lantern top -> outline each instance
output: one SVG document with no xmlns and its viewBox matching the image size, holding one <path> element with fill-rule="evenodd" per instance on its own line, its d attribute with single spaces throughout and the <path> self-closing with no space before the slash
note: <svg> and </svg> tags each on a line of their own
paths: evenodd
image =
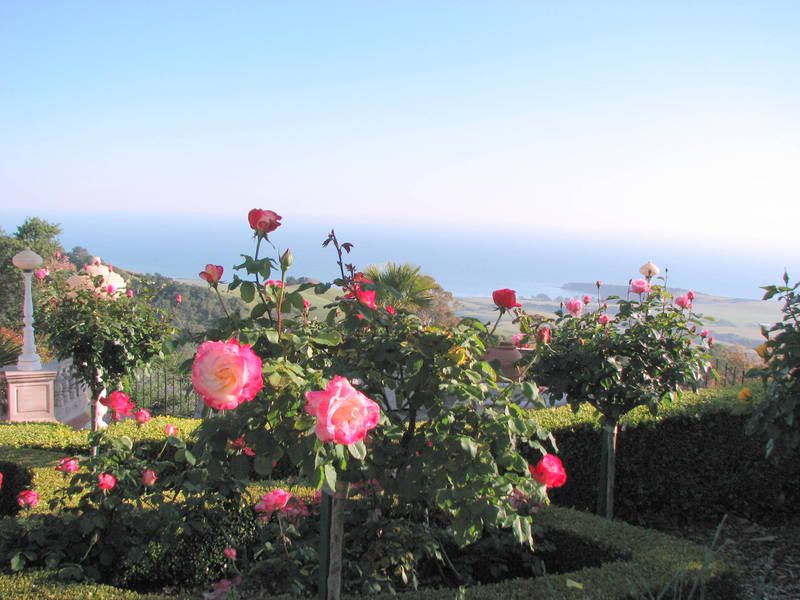
<svg viewBox="0 0 800 600">
<path fill-rule="evenodd" d="M 26 249 L 16 254 L 12 259 L 13 264 L 22 271 L 32 271 L 38 267 L 43 263 L 43 258 L 28 248 Z"/>
</svg>

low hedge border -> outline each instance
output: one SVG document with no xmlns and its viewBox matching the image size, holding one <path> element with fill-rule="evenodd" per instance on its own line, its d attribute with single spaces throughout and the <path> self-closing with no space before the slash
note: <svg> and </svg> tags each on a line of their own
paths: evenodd
<svg viewBox="0 0 800 600">
<path fill-rule="evenodd" d="M 800 498 L 800 451 L 785 457 L 778 463 L 765 458 L 765 437 L 747 435 L 745 428 L 752 406 L 761 394 L 761 389 L 753 388 L 754 398 L 745 402 L 738 399 L 739 387 L 700 391 L 696 394 L 686 394 L 681 402 L 666 404 L 658 415 L 653 416 L 643 407 L 631 412 L 622 420 L 618 440 L 615 487 L 615 515 L 630 522 L 651 526 L 682 522 L 689 518 L 694 522 L 718 523 L 725 513 L 736 514 L 761 523 L 779 522 L 793 515 Z M 569 475 L 566 485 L 549 493 L 554 503 L 584 510 L 594 510 L 599 482 L 600 432 L 597 416 L 591 408 L 582 408 L 576 415 L 567 407 L 536 411 L 536 419 L 553 433 L 558 443 L 559 454 Z"/>
<path fill-rule="evenodd" d="M 552 506 L 540 511 L 536 521 L 543 529 L 568 534 L 607 548 L 617 554 L 631 556 L 630 560 L 610 562 L 603 565 L 539 578 L 509 580 L 500 583 L 465 588 L 463 598 L 473 600 L 527 600 L 534 598 L 573 600 L 589 598 L 593 600 L 624 600 L 644 597 L 669 587 L 676 581 L 676 572 L 684 575 L 683 581 L 692 582 L 695 578 L 708 576 L 705 597 L 709 600 L 734 600 L 737 596 L 737 585 L 734 571 L 721 561 L 711 559 L 704 547 L 660 533 L 566 508 Z M 60 582 L 50 573 L 39 571 L 13 575 L 0 575 L 0 597 L 9 600 L 21 600 L 35 597 L 44 600 L 75 600 L 79 598 L 135 600 L 182 600 L 191 596 L 177 595 L 141 594 L 104 585 Z M 384 594 L 369 597 L 377 600 L 452 600 L 458 593 L 453 588 L 400 593 L 396 596 Z M 292 600 L 291 596 L 285 595 L 269 597 L 257 595 L 260 600 Z M 356 600 L 363 596 L 347 596 L 348 600 Z"/>
</svg>

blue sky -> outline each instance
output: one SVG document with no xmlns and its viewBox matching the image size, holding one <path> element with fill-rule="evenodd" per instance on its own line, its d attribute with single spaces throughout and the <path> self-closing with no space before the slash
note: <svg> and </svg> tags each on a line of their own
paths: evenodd
<svg viewBox="0 0 800 600">
<path fill-rule="evenodd" d="M 4 212 L 50 215 L 72 210 L 101 219 L 105 212 L 237 214 L 259 205 L 292 216 L 345 216 L 355 221 L 394 224 L 559 232 L 593 238 L 625 236 L 763 249 L 766 230 L 771 251 L 797 254 L 796 233 L 800 212 L 800 12 L 793 2 L 569 2 L 323 2 L 5 2 L 0 3 L 0 196 Z"/>
</svg>

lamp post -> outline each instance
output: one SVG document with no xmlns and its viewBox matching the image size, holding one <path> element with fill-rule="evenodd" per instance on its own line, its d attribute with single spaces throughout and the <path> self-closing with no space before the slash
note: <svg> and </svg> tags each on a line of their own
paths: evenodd
<svg viewBox="0 0 800 600">
<path fill-rule="evenodd" d="M 22 354 L 18 357 L 17 366 L 18 371 L 38 371 L 42 369 L 41 360 L 36 351 L 33 324 L 33 309 L 31 289 L 32 272 L 43 263 L 43 258 L 28 248 L 15 255 L 12 259 L 13 264 L 23 272 L 24 282 L 23 321 L 24 324 Z"/>
</svg>

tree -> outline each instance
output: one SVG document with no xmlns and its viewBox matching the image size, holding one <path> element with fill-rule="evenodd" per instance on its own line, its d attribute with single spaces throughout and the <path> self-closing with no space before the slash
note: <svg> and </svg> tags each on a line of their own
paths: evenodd
<svg viewBox="0 0 800 600">
<path fill-rule="evenodd" d="M 28 217 L 16 230 L 14 237 L 24 245 L 43 257 L 43 259 L 48 260 L 57 252 L 64 252 L 58 238 L 62 231 L 59 225 L 44 220 L 37 217 Z"/>
<path fill-rule="evenodd" d="M 92 256 L 87 249 L 81 246 L 75 246 L 69 251 L 68 256 L 69 260 L 79 269 L 90 263 L 93 257 Z"/>
<path fill-rule="evenodd" d="M 420 273 L 421 268 L 407 263 L 388 262 L 384 267 L 370 266 L 364 272 L 365 276 L 373 281 L 381 303 L 404 309 L 419 316 L 423 323 L 451 327 L 455 325 L 458 321 L 454 311 L 454 301 L 451 293 L 443 289 L 433 277 Z"/>
</svg>

